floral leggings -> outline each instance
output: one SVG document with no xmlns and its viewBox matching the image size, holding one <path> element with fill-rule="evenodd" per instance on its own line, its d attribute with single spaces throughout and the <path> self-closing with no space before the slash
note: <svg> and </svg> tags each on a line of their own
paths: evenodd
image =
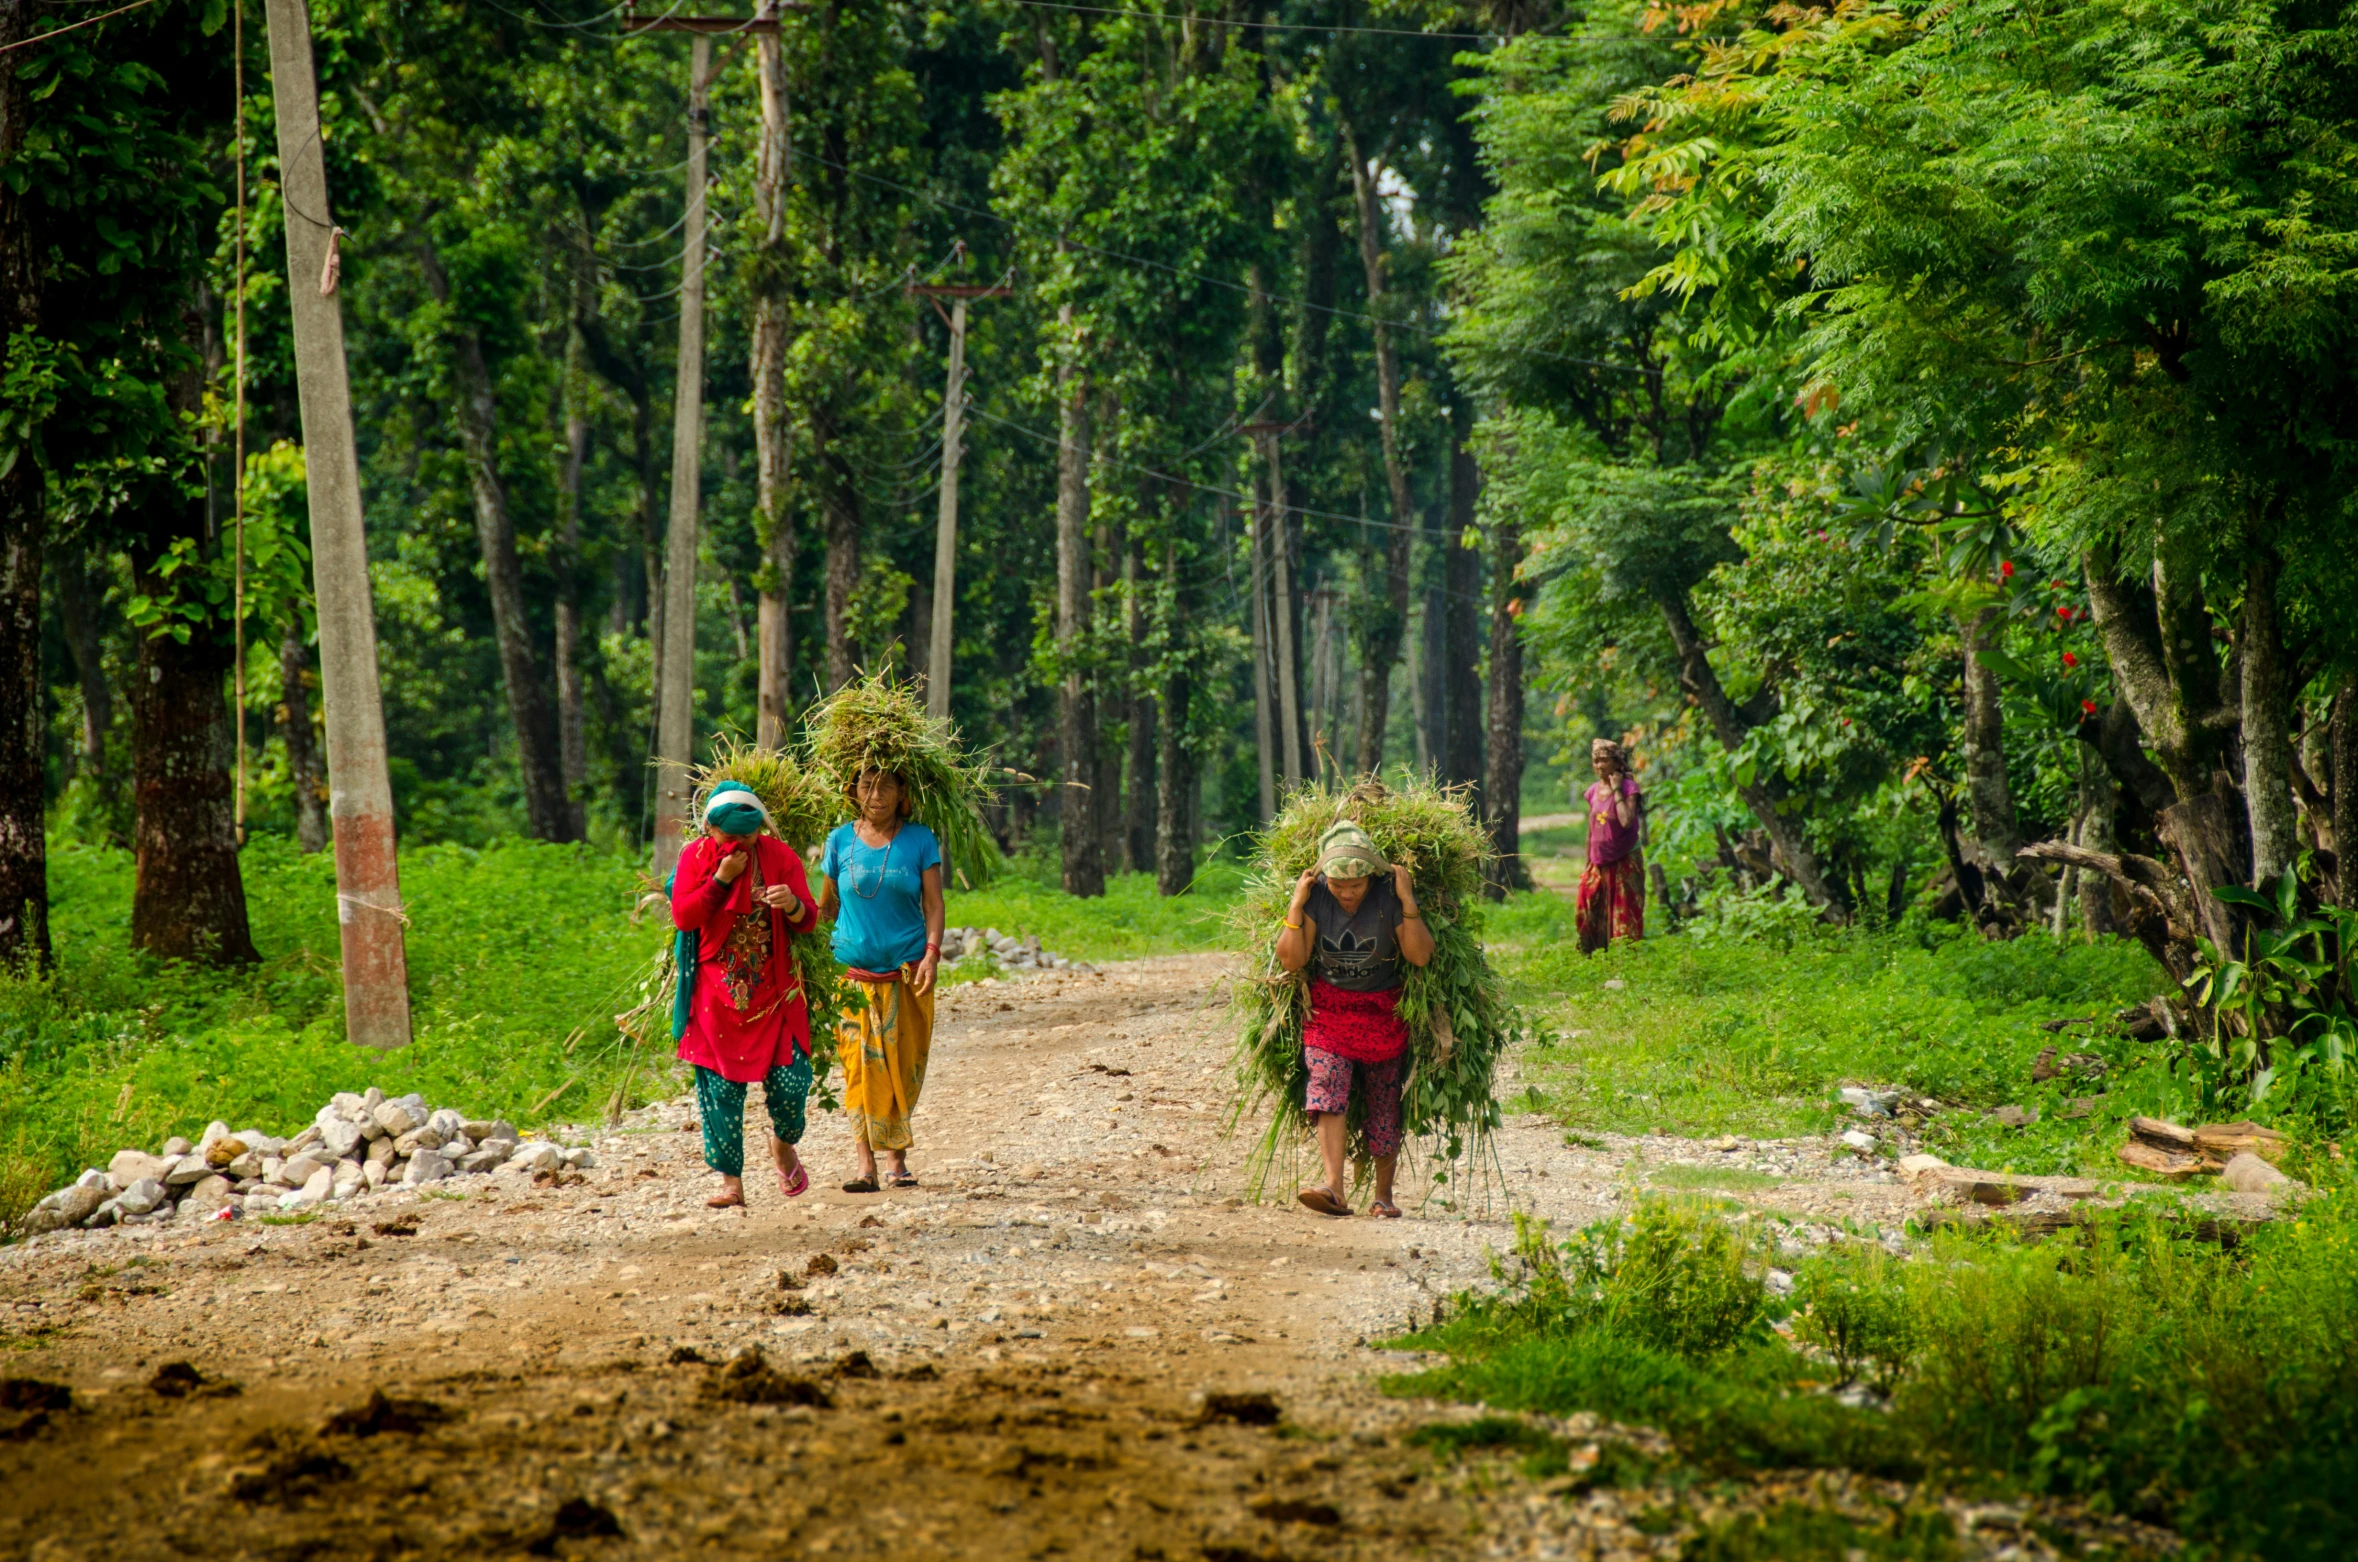
<svg viewBox="0 0 2358 1562">
<path fill-rule="evenodd" d="M 743 1176 L 743 1123 L 748 1083 L 732 1081 L 699 1064 L 695 1067 L 695 1088 L 705 1157 L 710 1168 L 726 1176 Z M 797 1144 L 805 1132 L 807 1095 L 813 1078 L 810 1060 L 797 1056 L 791 1066 L 772 1066 L 763 1082 L 767 1109 L 775 1136 L 786 1143 Z"/>
<path fill-rule="evenodd" d="M 1308 1112 L 1342 1114 L 1348 1111 L 1355 1076 L 1363 1108 L 1362 1125 L 1368 1155 L 1383 1160 L 1399 1154 L 1403 1137 L 1402 1098 L 1407 1059 L 1405 1052 L 1385 1061 L 1360 1064 L 1314 1047 L 1303 1050 L 1309 1074 L 1305 1105 Z"/>
</svg>

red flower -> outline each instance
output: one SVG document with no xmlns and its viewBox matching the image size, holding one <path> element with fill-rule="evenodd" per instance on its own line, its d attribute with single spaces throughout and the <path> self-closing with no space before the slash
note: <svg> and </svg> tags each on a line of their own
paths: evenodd
<svg viewBox="0 0 2358 1562">
<path fill-rule="evenodd" d="M 2082 700 L 2081 705 L 2084 714 L 2092 716 L 2097 712 L 2097 704 L 2092 700 Z"/>
<path fill-rule="evenodd" d="M 2074 617 L 2074 609 L 2068 605 L 2059 605 L 2056 611 L 2059 617 L 2067 623 Z"/>
<path fill-rule="evenodd" d="M 2010 580 L 2015 568 L 2011 560 L 2001 562 L 1999 572 L 2001 579 Z"/>
<path fill-rule="evenodd" d="M 2076 668 L 2078 660 L 2075 654 L 2066 650 L 2062 655 L 2063 664 L 2068 668 Z"/>
</svg>

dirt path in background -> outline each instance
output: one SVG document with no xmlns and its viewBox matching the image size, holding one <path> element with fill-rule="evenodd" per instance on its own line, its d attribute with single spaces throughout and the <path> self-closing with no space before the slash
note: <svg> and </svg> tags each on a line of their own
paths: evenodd
<svg viewBox="0 0 2358 1562">
<path fill-rule="evenodd" d="M 749 1175 L 750 1210 L 712 1213 L 688 1100 L 659 1104 L 595 1136 L 600 1166 L 569 1186 L 385 1194 L 296 1227 L 241 1223 L 53 1235 L 0 1253 L 0 1374 L 70 1384 L 72 1408 L 0 1411 L 1 1558 L 339 1558 L 765 1556 L 1208 1559 L 1669 1555 L 1678 1542 L 1645 1516 L 1661 1494 L 1546 1495 L 1503 1463 L 1443 1464 L 1402 1438 L 1417 1423 L 1469 1413 L 1382 1397 L 1373 1377 L 1414 1363 L 1367 1346 L 1487 1274 L 1485 1250 L 1510 1240 L 1506 1198 L 1469 1220 L 1433 1205 L 1398 1222 L 1332 1221 L 1239 1198 L 1244 1142 L 1221 1140 L 1229 1047 L 1217 958 L 1189 956 L 956 989 L 946 994 L 919 1126 L 919 1190 L 860 1197 L 834 1191 L 850 1164 L 840 1118 L 813 1116 L 814 1192 L 790 1203 L 767 1175 Z M 1578 1149 L 1542 1118 L 1515 1117 L 1499 1140 L 1499 1166 L 1514 1206 L 1569 1227 L 1614 1210 L 1649 1165 L 1738 1166 L 1778 1185 L 1747 1195 L 1806 1221 L 1896 1221 L 1904 1203 L 1888 1174 L 1829 1159 L 1826 1144 L 1614 1140 Z M 163 1364 L 185 1360 L 205 1383 L 175 1396 L 151 1386 Z M 746 1379 L 686 1359 L 723 1360 L 761 1347 L 764 1372 Z"/>
</svg>

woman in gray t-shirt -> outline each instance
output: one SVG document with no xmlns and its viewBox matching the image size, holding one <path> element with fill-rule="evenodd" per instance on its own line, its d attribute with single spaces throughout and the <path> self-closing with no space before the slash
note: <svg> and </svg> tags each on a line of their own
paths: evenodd
<svg viewBox="0 0 2358 1562">
<path fill-rule="evenodd" d="M 1355 1082 L 1363 1105 L 1363 1130 L 1376 1175 L 1372 1213 L 1391 1219 L 1401 1214 L 1391 1195 L 1401 1138 L 1401 1094 L 1408 1049 L 1407 1029 L 1397 1012 L 1404 962 L 1421 967 L 1431 959 L 1435 942 L 1419 911 L 1407 869 L 1388 865 L 1366 832 L 1355 824 L 1338 823 L 1321 838 L 1318 865 L 1301 876 L 1275 947 L 1280 965 L 1289 972 L 1309 971 L 1309 1012 L 1303 1039 L 1309 1081 L 1305 1110 L 1316 1125 L 1327 1182 L 1299 1192 L 1302 1204 L 1325 1215 L 1348 1216 L 1344 1171 L 1347 1111 Z"/>
</svg>

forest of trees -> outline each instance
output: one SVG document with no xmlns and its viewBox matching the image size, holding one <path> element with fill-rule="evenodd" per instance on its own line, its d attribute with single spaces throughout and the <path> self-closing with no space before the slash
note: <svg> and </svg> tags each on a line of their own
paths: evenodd
<svg viewBox="0 0 2358 1562">
<path fill-rule="evenodd" d="M 1676 905 L 1781 884 L 1830 922 L 1963 918 L 1989 935 L 2127 933 L 2197 982 L 2303 911 L 2358 910 L 2335 851 L 2358 808 L 2352 325 L 2358 318 L 2358 24 L 2307 0 L 2005 3 L 1292 0 L 1282 4 L 799 4 L 768 34 L 685 34 L 585 0 L 315 0 L 311 10 L 402 838 L 646 838 L 686 256 L 692 45 L 711 57 L 702 412 L 695 450 L 697 734 L 757 733 L 860 670 L 927 671 L 949 315 L 910 284 L 994 291 L 968 301 L 950 715 L 1008 770 L 1008 843 L 1054 840 L 1069 891 L 1131 869 L 1183 891 L 1208 844 L 1254 825 L 1289 778 L 1411 765 L 1477 786 L 1511 885 L 1524 758 L 1600 733 L 1631 742 L 1653 797 L 1655 885 Z M 151 949 L 248 957 L 230 811 L 232 339 L 244 173 L 246 727 L 252 828 L 323 837 L 303 488 L 286 269 L 267 54 L 247 24 L 242 146 L 227 0 L 159 0 L 74 28 L 81 8 L 0 0 L 0 951 L 40 951 L 45 839 L 137 841 Z M 2248 1068 L 2348 985 L 2341 975 L 2226 1020 Z"/>
</svg>

